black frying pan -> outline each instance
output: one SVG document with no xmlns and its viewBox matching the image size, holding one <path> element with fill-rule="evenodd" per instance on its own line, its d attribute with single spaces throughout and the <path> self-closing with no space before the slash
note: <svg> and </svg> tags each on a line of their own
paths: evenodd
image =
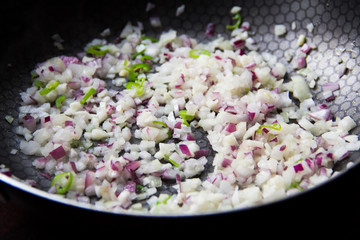
<svg viewBox="0 0 360 240">
<path fill-rule="evenodd" d="M 343 117 L 349 114 L 360 126 L 360 56 L 359 52 L 360 38 L 360 1 L 354 1 L 302 0 L 304 1 L 282 0 L 223 1 L 215 0 L 169 1 L 151 0 L 157 7 L 146 14 L 145 10 L 147 1 L 138 0 L 104 1 L 96 3 L 85 1 L 50 1 L 12 2 L 1 9 L 1 34 L 3 41 L 0 56 L 0 104 L 0 163 L 10 168 L 12 174 L 22 179 L 34 179 L 39 186 L 35 189 L 0 174 L 0 190 L 3 200 L 22 204 L 40 214 L 50 214 L 54 211 L 65 216 L 70 212 L 75 218 L 100 217 L 110 221 L 122 219 L 128 222 L 153 220 L 152 216 L 117 214 L 95 210 L 71 201 L 63 200 L 46 193 L 50 182 L 31 166 L 32 159 L 20 153 L 13 155 L 8 152 L 18 147 L 20 140 L 14 133 L 14 127 L 17 123 L 18 107 L 21 100 L 19 94 L 30 86 L 30 72 L 37 63 L 58 55 L 73 55 L 82 50 L 86 43 L 97 37 L 106 28 L 110 28 L 112 33 L 108 40 L 113 41 L 128 21 L 134 22 L 143 21 L 146 35 L 157 37 L 163 31 L 171 28 L 177 30 L 179 34 L 185 33 L 201 41 L 206 40 L 205 31 L 208 22 L 216 23 L 216 34 L 229 35 L 225 26 L 231 22 L 230 8 L 235 5 L 241 6 L 243 19 L 251 23 L 251 31 L 255 40 L 259 43 L 260 51 L 267 51 L 275 55 L 284 63 L 284 51 L 290 48 L 296 48 L 297 37 L 301 34 L 305 34 L 309 40 L 318 47 L 308 58 L 308 65 L 321 77 L 318 83 L 318 87 L 313 90 L 316 99 L 321 100 L 321 84 L 327 81 L 339 82 L 341 89 L 336 92 L 337 97 L 334 101 L 327 103 L 335 116 Z M 343 161 L 335 165 L 334 169 L 343 172 L 326 183 L 298 195 L 272 203 L 241 210 L 233 210 L 220 213 L 191 216 L 201 220 L 232 215 L 242 219 L 259 214 L 289 214 L 303 212 L 322 214 L 328 213 L 327 208 L 332 208 L 332 212 L 340 213 L 347 209 L 359 214 L 359 208 L 353 207 L 359 199 L 360 152 L 355 152 Z M 276 37 L 273 32 L 274 24 L 285 24 L 289 32 L 283 37 Z M 340 57 L 348 69 L 340 79 L 337 64 L 331 61 L 335 56 Z M 63 38 L 65 50 L 60 50 L 53 46 L 54 40 L 50 37 L 57 33 Z M 149 16 L 159 16 L 163 25 L 161 29 L 150 27 Z M 186 5 L 185 13 L 175 18 L 175 10 L 182 4 Z M 14 116 L 15 120 L 11 126 L 4 118 L 7 114 Z M 311 22 L 314 26 L 313 32 L 309 33 L 306 27 Z M 164 223 L 169 223 L 167 217 L 154 217 L 159 221 L 165 219 Z M 168 217 L 174 221 L 190 217 Z M 291 23 L 296 22 L 297 30 L 291 30 Z M 360 127 L 356 127 L 352 133 L 359 135 Z M 346 165 L 350 162 L 354 163 L 352 168 L 346 170 Z"/>
</svg>

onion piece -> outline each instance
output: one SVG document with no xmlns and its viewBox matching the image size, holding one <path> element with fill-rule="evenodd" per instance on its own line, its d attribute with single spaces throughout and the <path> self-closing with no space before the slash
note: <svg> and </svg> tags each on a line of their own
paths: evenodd
<svg viewBox="0 0 360 240">
<path fill-rule="evenodd" d="M 55 149 L 49 153 L 55 160 L 58 160 L 66 155 L 66 153 L 63 147 L 61 146 L 59 146 L 59 147 Z"/>
<path fill-rule="evenodd" d="M 22 119 L 22 121 L 24 125 L 28 130 L 32 132 L 36 130 L 36 121 L 34 117 L 29 114 L 25 115 Z"/>
<path fill-rule="evenodd" d="M 324 91 L 335 91 L 339 89 L 340 88 L 339 83 L 325 83 L 322 87 Z"/>
<path fill-rule="evenodd" d="M 327 121 L 331 119 L 332 117 L 331 110 L 329 109 L 321 109 L 321 110 L 314 112 L 308 113 L 308 114 L 312 119 L 317 121 L 319 120 L 323 120 Z"/>
<path fill-rule="evenodd" d="M 182 153 L 186 155 L 191 157 L 192 155 L 187 145 L 183 144 L 179 144 L 179 147 Z"/>
<path fill-rule="evenodd" d="M 305 57 L 301 56 L 299 57 L 297 57 L 296 60 L 296 68 L 299 69 L 304 68 L 306 65 L 306 61 Z"/>
<path fill-rule="evenodd" d="M 206 28 L 206 30 L 205 35 L 208 36 L 214 36 L 215 34 L 215 27 L 216 27 L 215 23 L 209 23 Z"/>
<path fill-rule="evenodd" d="M 301 163 L 298 164 L 293 166 L 293 167 L 295 171 L 295 173 L 299 172 L 304 170 L 304 169 Z"/>
<path fill-rule="evenodd" d="M 150 17 L 150 23 L 152 27 L 158 28 L 162 26 L 160 18 L 157 16 L 154 16 Z"/>
<path fill-rule="evenodd" d="M 224 159 L 222 162 L 221 166 L 224 168 L 229 167 L 227 166 L 231 165 L 232 161 L 231 159 L 225 158 Z"/>
<path fill-rule="evenodd" d="M 225 129 L 226 132 L 231 133 L 236 131 L 236 125 L 233 123 L 229 123 Z"/>
<path fill-rule="evenodd" d="M 195 159 L 199 159 L 201 157 L 205 157 L 203 156 L 207 157 L 209 155 L 210 151 L 209 149 L 201 149 L 199 150 L 194 153 L 194 157 Z"/>
</svg>

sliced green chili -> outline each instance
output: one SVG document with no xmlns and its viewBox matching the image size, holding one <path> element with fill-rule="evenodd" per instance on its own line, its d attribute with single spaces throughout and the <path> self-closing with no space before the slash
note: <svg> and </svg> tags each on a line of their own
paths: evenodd
<svg viewBox="0 0 360 240">
<path fill-rule="evenodd" d="M 56 190 L 56 193 L 60 194 L 64 194 L 68 191 L 71 186 L 73 179 L 73 174 L 70 172 L 65 172 L 59 174 L 54 177 L 51 183 L 51 187 L 54 186 L 55 186 Z"/>
<path fill-rule="evenodd" d="M 45 83 L 43 81 L 37 80 L 34 82 L 34 86 L 38 87 L 39 88 L 44 88 L 45 87 Z"/>
<path fill-rule="evenodd" d="M 147 40 L 147 39 L 151 41 L 152 42 L 159 42 L 159 40 L 158 39 L 147 36 L 141 36 L 141 38 L 140 36 L 141 40 Z"/>
<path fill-rule="evenodd" d="M 136 82 L 128 82 L 125 86 L 126 89 L 131 89 L 135 88 L 136 89 L 136 93 L 138 96 L 142 94 L 143 94 L 144 90 L 145 90 L 143 86 L 144 82 L 145 82 L 145 78 L 139 78 L 141 79 L 136 79 Z"/>
<path fill-rule="evenodd" d="M 143 55 L 145 56 L 142 56 L 140 60 L 143 61 L 147 60 L 151 60 L 152 62 L 153 58 L 154 57 L 147 55 Z"/>
<path fill-rule="evenodd" d="M 168 138 L 171 138 L 172 134 L 170 129 L 164 122 L 158 121 L 153 121 L 153 124 L 157 124 L 162 126 L 168 129 Z"/>
<path fill-rule="evenodd" d="M 55 90 L 58 86 L 60 83 L 60 81 L 58 80 L 51 82 L 46 85 L 46 87 L 39 91 L 40 96 L 41 95 L 45 95 L 52 91 L 53 90 Z"/>
<path fill-rule="evenodd" d="M 92 45 L 87 48 L 87 53 L 99 56 L 103 56 L 104 55 L 108 52 L 109 52 L 109 49 L 105 48 L 104 49 L 104 45 L 99 44 L 97 45 Z"/>
<path fill-rule="evenodd" d="M 153 121 L 153 124 L 158 124 L 166 128 L 168 128 L 168 127 L 164 122 L 158 121 Z"/>
<path fill-rule="evenodd" d="M 168 203 L 167 202 L 171 197 L 171 195 L 167 195 L 169 196 L 164 196 L 161 201 L 160 198 L 162 196 L 159 196 L 159 199 L 156 203 L 156 205 L 164 204 Z"/>
<path fill-rule="evenodd" d="M 141 63 L 133 65 L 130 68 L 134 71 L 138 71 L 142 73 L 147 72 L 149 72 L 151 68 L 150 65 L 149 65 L 145 63 Z"/>
<path fill-rule="evenodd" d="M 151 68 L 150 65 L 149 65 L 145 63 L 138 63 L 140 64 L 136 64 L 129 67 L 126 67 L 126 69 L 129 73 L 128 72 L 128 77 L 129 81 L 133 81 L 137 80 L 137 77 L 139 73 L 144 73 L 149 72 Z"/>
<path fill-rule="evenodd" d="M 137 193 L 139 192 L 142 193 L 146 192 L 146 188 L 141 185 L 138 184 L 137 183 L 135 188 Z"/>
<path fill-rule="evenodd" d="M 57 109 L 58 109 L 62 106 L 62 102 L 66 99 L 66 95 L 65 94 L 60 96 L 56 99 L 55 104 Z"/>
<path fill-rule="evenodd" d="M 164 154 L 164 158 L 166 159 L 176 167 L 179 167 L 179 164 L 173 160 L 171 159 L 170 158 L 167 154 Z"/>
<path fill-rule="evenodd" d="M 233 18 L 233 20 L 236 20 L 236 23 L 233 25 L 227 25 L 226 28 L 230 30 L 233 30 L 239 27 L 242 21 L 242 18 L 240 14 L 241 13 L 237 13 Z"/>
<path fill-rule="evenodd" d="M 190 57 L 195 58 L 193 59 L 200 58 L 198 57 L 202 54 L 203 55 L 211 56 L 211 54 L 208 50 L 204 49 L 192 49 L 194 50 L 190 50 L 189 53 Z"/>
<path fill-rule="evenodd" d="M 179 115 L 183 120 L 184 125 L 189 126 L 188 120 L 189 121 L 190 121 L 194 119 L 194 115 L 188 114 L 186 110 L 181 110 L 180 112 L 179 110 Z"/>
<path fill-rule="evenodd" d="M 131 57 L 133 60 L 136 59 L 137 56 L 142 55 L 145 51 L 145 49 L 141 51 L 133 54 Z"/>
<path fill-rule="evenodd" d="M 96 90 L 93 88 L 91 88 L 84 96 L 80 101 L 80 104 L 83 104 L 81 105 L 85 104 L 88 99 L 95 93 L 96 93 Z"/>
<path fill-rule="evenodd" d="M 272 129 L 278 131 L 282 130 L 281 129 L 281 125 L 278 123 L 272 123 L 274 124 L 266 125 L 262 125 L 258 128 L 256 132 L 259 133 L 261 133 L 265 127 L 267 129 Z"/>
<path fill-rule="evenodd" d="M 32 71 L 31 74 L 30 80 L 32 83 L 37 76 L 38 78 L 38 74 L 34 71 Z"/>
<path fill-rule="evenodd" d="M 300 185 L 301 182 L 300 181 L 298 182 L 292 182 L 288 188 L 289 189 L 296 188 L 300 191 L 304 191 L 304 190 Z"/>
</svg>

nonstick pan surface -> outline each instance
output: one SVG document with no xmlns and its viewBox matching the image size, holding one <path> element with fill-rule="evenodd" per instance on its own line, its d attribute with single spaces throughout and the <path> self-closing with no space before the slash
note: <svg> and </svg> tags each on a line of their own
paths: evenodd
<svg viewBox="0 0 360 240">
<path fill-rule="evenodd" d="M 327 102 L 334 116 L 343 117 L 349 115 L 360 125 L 360 56 L 359 52 L 360 40 L 360 3 L 356 1 L 331 1 L 311 0 L 295 1 L 291 0 L 217 1 L 206 0 L 186 1 L 151 1 L 157 6 L 149 12 L 145 12 L 147 1 L 104 1 L 96 3 L 82 1 L 66 2 L 53 2 L 39 1 L 11 3 L 1 10 L 2 37 L 5 42 L 2 44 L 0 68 L 1 75 L 0 88 L 0 163 L 10 168 L 12 174 L 21 179 L 31 179 L 37 182 L 37 188 L 47 191 L 50 181 L 42 176 L 32 165 L 32 157 L 25 156 L 19 151 L 15 154 L 10 154 L 11 149 L 18 149 L 20 137 L 16 136 L 14 129 L 18 123 L 17 116 L 21 100 L 19 93 L 30 87 L 30 72 L 37 64 L 51 57 L 61 55 L 73 55 L 82 50 L 86 43 L 97 37 L 105 28 L 110 28 L 112 35 L 106 39 L 113 41 L 128 21 L 135 23 L 139 21 L 143 22 L 145 35 L 156 37 L 166 30 L 175 29 L 180 34 L 186 34 L 201 41 L 212 40 L 204 35 L 207 24 L 211 22 L 216 24 L 216 34 L 230 35 L 225 26 L 231 22 L 230 8 L 235 5 L 241 6 L 243 20 L 250 22 L 252 35 L 260 47 L 259 52 L 266 51 L 278 57 L 285 64 L 284 53 L 289 48 L 297 49 L 297 39 L 300 34 L 306 35 L 309 42 L 317 47 L 307 58 L 308 67 L 314 70 L 320 77 L 313 92 L 317 101 L 322 102 L 321 85 L 327 82 L 339 82 L 340 90 L 336 92 L 336 100 Z M 349 174 L 345 166 L 350 162 L 354 162 L 353 169 L 359 171 L 360 152 L 355 152 L 343 161 L 335 165 L 335 169 L 343 171 L 339 176 Z M 273 27 L 277 24 L 284 24 L 289 31 L 283 38 L 275 36 Z M 57 49 L 52 38 L 53 34 L 59 34 L 63 40 L 64 51 Z M 149 22 L 150 16 L 160 16 L 162 28 L 152 28 Z M 23 187 L 4 177 L 0 180 L 6 183 L 4 189 L 15 184 L 17 189 Z M 176 8 L 185 3 L 185 12 L 178 17 L 175 16 Z M 339 77 L 339 64 L 346 65 L 345 75 Z M 5 119 L 6 114 L 16 118 L 11 125 Z M 311 33 L 306 29 L 309 22 L 315 26 Z M 360 127 L 356 127 L 352 133 L 360 135 Z M 296 22 L 296 30 L 291 30 L 292 22 Z M 43 193 L 40 197 L 52 198 Z M 333 59 L 341 59 L 341 63 Z M 324 184 L 317 188 L 324 188 Z"/>
</svg>

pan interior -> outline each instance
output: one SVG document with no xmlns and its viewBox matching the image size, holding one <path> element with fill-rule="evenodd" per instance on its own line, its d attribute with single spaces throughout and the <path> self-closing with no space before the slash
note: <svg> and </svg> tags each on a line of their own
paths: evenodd
<svg viewBox="0 0 360 240">
<path fill-rule="evenodd" d="M 31 179 L 36 181 L 40 189 L 47 190 L 51 183 L 32 167 L 33 157 L 24 156 L 19 150 L 16 154 L 10 154 L 11 150 L 19 148 L 20 138 L 15 133 L 14 129 L 18 123 L 18 108 L 21 101 L 19 93 L 30 86 L 30 72 L 37 64 L 51 57 L 61 55 L 73 55 L 81 50 L 86 43 L 97 37 L 104 29 L 109 28 L 113 34 L 106 39 L 113 41 L 128 21 L 135 23 L 139 21 L 143 22 L 145 35 L 157 37 L 165 30 L 174 29 L 180 34 L 186 34 L 200 41 L 212 40 L 205 36 L 206 25 L 211 22 L 216 24 L 216 33 L 228 36 L 229 32 L 224 27 L 231 21 L 230 8 L 235 5 L 241 6 L 243 19 L 250 23 L 252 36 L 258 43 L 260 52 L 266 51 L 276 56 L 282 63 L 287 64 L 283 54 L 288 48 L 297 48 L 297 39 L 300 34 L 306 35 L 309 42 L 318 47 L 307 57 L 308 67 L 314 70 L 319 77 L 317 87 L 312 90 L 318 103 L 323 102 L 321 85 L 327 82 L 339 82 L 340 90 L 336 92 L 335 100 L 327 103 L 334 116 L 341 117 L 349 115 L 360 125 L 360 99 L 359 95 L 360 85 L 360 56 L 359 52 L 360 40 L 360 4 L 356 1 L 290 1 L 260 1 L 154 1 L 156 7 L 149 12 L 145 12 L 147 1 L 123 1 L 106 1 L 102 4 L 93 4 L 83 1 L 72 2 L 70 8 L 67 4 L 40 2 L 12 3 L 2 15 L 3 22 L 11 23 L 4 26 L 5 46 L 2 50 L 1 64 L 0 68 L 2 75 L 0 85 L 0 125 L 2 130 L 0 134 L 0 163 L 8 167 L 14 175 L 22 179 Z M 360 153 L 356 152 L 335 166 L 335 170 L 344 170 L 349 161 L 359 164 Z M 289 32 L 283 37 L 276 37 L 273 31 L 275 24 L 284 24 Z M 57 49 L 54 45 L 53 34 L 59 34 L 63 40 L 64 51 Z M 160 16 L 162 28 L 152 28 L 148 19 L 153 16 Z M 185 3 L 185 11 L 181 16 L 175 17 L 176 8 Z M 14 122 L 10 125 L 5 119 L 7 115 L 14 116 Z M 345 74 L 339 78 L 339 70 L 343 64 L 346 68 Z M 311 22 L 315 29 L 310 33 L 307 27 Z M 360 126 L 351 133 L 358 135 L 360 131 Z M 296 30 L 290 30 L 295 22 Z M 208 145 L 207 140 L 202 143 Z"/>
</svg>

